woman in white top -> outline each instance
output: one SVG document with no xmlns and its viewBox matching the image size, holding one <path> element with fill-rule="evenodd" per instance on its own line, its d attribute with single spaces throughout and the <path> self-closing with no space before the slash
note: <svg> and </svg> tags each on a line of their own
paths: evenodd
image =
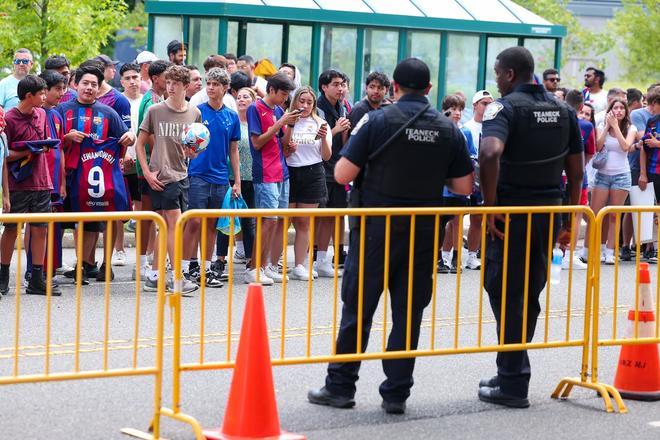
<svg viewBox="0 0 660 440">
<path fill-rule="evenodd" d="M 604 167 L 597 171 L 591 197 L 591 207 L 596 215 L 604 206 L 619 206 L 624 204 L 631 186 L 631 173 L 627 155 L 632 149 L 635 138 L 636 128 L 630 123 L 629 110 L 626 102 L 620 99 L 614 99 L 608 107 L 604 123 L 597 130 L 596 150 L 600 152 L 603 148 L 607 148 L 607 161 Z M 610 223 L 604 258 L 605 264 L 614 264 L 615 260 L 614 253 L 615 216 L 610 216 Z M 588 251 L 586 241 L 583 250 L 583 259 L 587 257 Z"/>
<path fill-rule="evenodd" d="M 300 116 L 294 125 L 287 125 L 283 139 L 284 153 L 287 159 L 290 189 L 289 196 L 289 208 L 317 208 L 326 195 L 325 173 L 322 162 L 329 159 L 331 155 L 332 134 L 326 121 L 319 117 L 317 113 L 316 95 L 310 87 L 305 86 L 298 89 L 292 99 L 289 112 L 298 112 Z M 290 275 L 291 279 L 309 280 L 309 270 L 304 266 L 309 247 L 309 218 L 303 217 L 297 217 L 292 219 L 296 232 L 294 245 L 295 265 Z"/>
</svg>

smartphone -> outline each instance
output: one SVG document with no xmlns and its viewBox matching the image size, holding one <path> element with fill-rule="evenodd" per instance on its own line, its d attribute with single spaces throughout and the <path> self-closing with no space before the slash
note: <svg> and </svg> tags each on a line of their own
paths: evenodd
<svg viewBox="0 0 660 440">
<path fill-rule="evenodd" d="M 304 109 L 303 108 L 300 108 L 295 110 L 291 113 L 297 114 L 300 114 L 304 112 Z"/>
</svg>

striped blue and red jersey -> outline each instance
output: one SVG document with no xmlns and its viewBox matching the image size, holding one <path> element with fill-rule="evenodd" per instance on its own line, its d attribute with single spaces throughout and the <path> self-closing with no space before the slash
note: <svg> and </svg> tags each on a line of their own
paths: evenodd
<svg viewBox="0 0 660 440">
<path fill-rule="evenodd" d="M 596 132 L 592 123 L 586 120 L 578 119 L 578 124 L 581 131 L 584 149 L 584 154 L 588 156 L 593 156 L 596 151 Z M 586 172 L 584 174 L 582 188 L 584 189 L 588 188 L 588 176 Z"/>
<path fill-rule="evenodd" d="M 97 98 L 97 101 L 108 106 L 115 110 L 121 119 L 128 128 L 131 129 L 131 110 L 130 103 L 124 95 L 114 88 L 110 88 L 112 89 L 104 95 Z"/>
<path fill-rule="evenodd" d="M 57 109 L 63 118 L 65 135 L 72 130 L 76 130 L 89 135 L 93 140 L 104 140 L 110 138 L 115 138 L 119 139 L 128 129 L 115 110 L 108 106 L 97 101 L 92 104 L 83 104 L 76 100 L 72 100 L 58 106 Z M 66 170 L 75 170 L 78 166 L 80 155 L 80 143 L 64 141 L 66 166 Z"/>
<path fill-rule="evenodd" d="M 118 139 L 114 138 L 103 140 L 94 140 L 86 137 L 80 145 L 80 164 L 74 174 L 70 192 L 71 204 L 73 212 L 94 212 L 125 211 L 129 210 L 128 197 L 123 174 L 120 168 L 119 164 L 123 147 L 119 144 Z"/>
<path fill-rule="evenodd" d="M 248 128 L 250 137 L 249 141 L 252 158 L 252 174 L 254 183 L 279 183 L 289 178 L 288 169 L 280 140 L 281 132 L 275 135 L 264 144 L 260 150 L 255 149 L 251 139 L 253 135 L 260 136 L 273 126 L 278 119 L 282 117 L 284 113 L 282 109 L 278 106 L 274 108 L 269 107 L 261 98 L 248 108 L 247 112 Z"/>
<path fill-rule="evenodd" d="M 656 148 L 651 148 L 644 146 L 647 157 L 647 171 L 649 174 L 660 175 L 660 149 Z M 660 115 L 655 115 L 648 120 L 642 138 L 643 141 L 651 138 L 660 139 Z"/>
<path fill-rule="evenodd" d="M 61 202 L 61 196 L 60 192 L 61 184 L 63 178 L 61 165 L 64 158 L 61 143 L 60 147 L 51 149 L 45 154 L 48 162 L 48 166 L 53 186 L 52 195 L 53 193 L 53 201 L 57 202 Z M 46 116 L 46 133 L 48 139 L 58 139 L 63 143 L 63 132 L 64 126 L 62 116 L 53 108 L 45 108 Z"/>
</svg>

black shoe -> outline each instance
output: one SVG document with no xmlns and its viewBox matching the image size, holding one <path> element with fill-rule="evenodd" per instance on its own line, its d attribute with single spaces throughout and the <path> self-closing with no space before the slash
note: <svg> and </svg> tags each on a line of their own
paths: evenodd
<svg viewBox="0 0 660 440">
<path fill-rule="evenodd" d="M 478 392 L 479 400 L 486 402 L 505 406 L 513 408 L 528 408 L 530 404 L 527 398 L 523 398 L 507 395 L 501 391 L 500 387 L 481 387 Z"/>
<path fill-rule="evenodd" d="M 226 266 L 227 262 L 219 259 L 212 262 L 210 269 L 218 280 L 225 281 L 229 279 L 228 275 L 225 271 Z"/>
<path fill-rule="evenodd" d="M 497 375 L 490 378 L 485 379 L 481 379 L 479 383 L 479 388 L 484 387 L 494 388 L 499 386 L 499 382 L 498 377 Z"/>
<path fill-rule="evenodd" d="M 441 259 L 438 263 L 437 266 L 437 273 L 445 274 L 449 274 L 451 269 L 450 268 L 450 267 L 445 264 L 444 260 Z"/>
<path fill-rule="evenodd" d="M 81 272 L 82 274 L 82 278 L 81 285 L 89 285 L 89 283 L 85 268 L 85 263 L 83 263 L 83 268 Z M 74 269 L 70 271 L 64 273 L 63 276 L 74 279 L 75 282 L 76 280 L 77 269 L 75 266 Z"/>
<path fill-rule="evenodd" d="M 2 271 L 0 270 L 0 295 L 5 295 L 8 293 L 9 289 L 9 281 L 10 275 L 8 269 L 5 275 L 5 273 L 1 273 Z"/>
<path fill-rule="evenodd" d="M 97 274 L 95 278 L 97 282 L 105 282 L 106 280 L 106 264 L 102 262 L 101 267 L 97 269 Z M 110 267 L 110 281 L 113 281 L 115 277 L 113 270 Z"/>
<path fill-rule="evenodd" d="M 631 261 L 632 257 L 630 248 L 631 247 L 625 246 L 621 248 L 620 257 L 622 261 Z"/>
<path fill-rule="evenodd" d="M 355 406 L 355 400 L 351 398 L 332 394 L 324 387 L 317 390 L 312 390 L 308 391 L 308 399 L 310 403 L 321 405 L 330 406 L 336 408 L 347 409 Z"/>
<path fill-rule="evenodd" d="M 30 279 L 29 283 L 26 289 L 26 294 L 33 295 L 47 295 L 47 285 L 43 275 L 39 274 L 37 277 L 34 272 Z M 61 296 L 62 293 L 58 286 L 52 284 L 51 289 L 51 296 Z"/>
<path fill-rule="evenodd" d="M 406 409 L 406 405 L 405 401 L 401 402 L 390 402 L 383 400 L 381 406 L 387 414 L 394 414 L 399 415 L 404 414 Z"/>
<path fill-rule="evenodd" d="M 338 261 L 339 267 L 341 269 L 345 268 L 344 267 L 344 264 L 347 257 L 347 253 L 346 252 L 342 250 L 339 255 Z"/>
</svg>

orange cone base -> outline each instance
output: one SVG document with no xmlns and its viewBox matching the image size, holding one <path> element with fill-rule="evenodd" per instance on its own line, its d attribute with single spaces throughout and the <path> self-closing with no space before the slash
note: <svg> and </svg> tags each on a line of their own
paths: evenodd
<svg viewBox="0 0 660 440">
<path fill-rule="evenodd" d="M 303 435 L 284 432 L 281 432 L 279 436 L 260 437 L 258 438 L 254 437 L 230 436 L 226 435 L 221 432 L 221 428 L 216 430 L 204 430 L 203 434 L 207 440 L 306 440 L 306 437 Z"/>
<path fill-rule="evenodd" d="M 622 345 L 617 371 L 614 382 L 614 387 L 620 392 L 621 396 L 628 399 L 653 401 L 660 400 L 660 362 L 657 344 L 642 344 L 638 345 Z"/>
</svg>

